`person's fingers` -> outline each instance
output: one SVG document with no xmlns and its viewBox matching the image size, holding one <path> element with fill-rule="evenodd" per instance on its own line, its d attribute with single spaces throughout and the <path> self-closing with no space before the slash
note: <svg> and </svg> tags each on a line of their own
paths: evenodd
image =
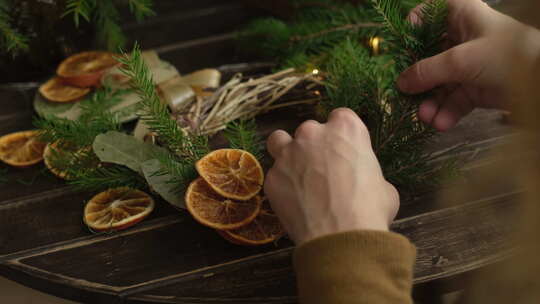
<svg viewBox="0 0 540 304">
<path fill-rule="evenodd" d="M 436 129 L 441 131 L 445 131 L 455 126 L 459 121 L 462 118 L 473 110 L 473 107 L 465 93 L 463 89 L 457 89 L 449 95 L 441 106 L 434 119 L 433 120 L 432 124 Z"/>
<path fill-rule="evenodd" d="M 281 130 L 276 130 L 268 137 L 267 142 L 267 149 L 270 154 L 274 159 L 278 158 L 282 151 L 284 147 L 292 141 L 292 137 L 285 131 Z"/>
<path fill-rule="evenodd" d="M 431 125 L 436 115 L 439 110 L 440 104 L 434 99 L 430 99 L 423 101 L 421 105 L 419 107 L 418 114 L 418 118 L 425 123 Z"/>
<path fill-rule="evenodd" d="M 308 120 L 304 122 L 296 129 L 294 137 L 296 138 L 301 137 L 309 138 L 313 138 L 321 125 L 320 123 L 314 120 Z"/>
<path fill-rule="evenodd" d="M 406 93 L 415 94 L 427 91 L 444 84 L 453 83 L 458 83 L 464 80 L 465 76 L 470 74 L 471 64 L 468 64 L 470 54 L 466 53 L 469 47 L 467 43 L 447 50 L 440 54 L 422 60 L 414 64 L 403 72 L 398 79 L 398 86 L 400 90 Z"/>
<path fill-rule="evenodd" d="M 327 124 L 331 125 L 340 126 L 346 125 L 348 124 L 355 127 L 363 127 L 364 125 L 359 116 L 352 110 L 348 108 L 336 108 L 329 114 Z"/>
</svg>

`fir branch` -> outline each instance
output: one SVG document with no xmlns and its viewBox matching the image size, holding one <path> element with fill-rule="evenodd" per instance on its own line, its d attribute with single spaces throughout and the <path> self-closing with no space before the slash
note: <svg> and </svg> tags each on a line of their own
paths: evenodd
<svg viewBox="0 0 540 304">
<path fill-rule="evenodd" d="M 263 139 L 257 132 L 257 127 L 256 123 L 254 119 L 250 120 L 241 120 L 230 122 L 225 130 L 224 135 L 228 142 L 230 147 L 234 149 L 241 149 L 249 152 L 254 155 L 257 159 L 261 160 L 263 157 L 264 146 Z"/>
<path fill-rule="evenodd" d="M 131 91 L 130 89 L 113 89 L 107 86 L 103 86 L 95 91 L 88 99 L 80 103 L 81 114 L 79 118 L 80 121 L 90 121 L 95 117 L 99 117 L 106 113 L 109 113 L 112 106 L 120 102 L 123 96 Z M 110 115 L 107 115 L 111 120 Z"/>
<path fill-rule="evenodd" d="M 160 170 L 156 171 L 153 175 L 170 175 L 172 178 L 166 182 L 177 186 L 177 193 L 184 193 L 189 185 L 198 175 L 196 170 L 194 164 L 171 153 L 164 152 L 154 155 L 160 164 Z"/>
<path fill-rule="evenodd" d="M 96 6 L 96 0 L 66 0 L 66 9 L 62 17 L 68 16 L 69 15 L 73 15 L 73 20 L 76 27 L 79 27 L 79 22 L 81 18 L 89 22 L 92 14 Z"/>
<path fill-rule="evenodd" d="M 134 14 L 137 21 L 140 22 L 145 18 L 151 16 L 155 16 L 155 13 L 152 8 L 152 0 L 128 0 L 129 7 L 132 14 Z"/>
<path fill-rule="evenodd" d="M 121 187 L 126 187 L 134 189 L 139 189 L 143 190 L 147 188 L 147 185 L 144 179 L 137 173 L 125 167 L 118 165 L 111 165 L 113 166 L 101 167 L 93 170 L 73 169 L 69 169 L 68 174 L 73 177 L 68 182 L 68 184 L 79 190 L 90 191 L 103 191 L 107 189 Z"/>
<path fill-rule="evenodd" d="M 63 146 L 78 147 L 80 148 L 90 146 L 93 142 L 96 136 L 111 130 L 119 130 L 119 123 L 115 116 L 111 114 L 105 114 L 95 117 L 91 121 L 87 122 L 77 120 L 75 121 L 63 118 L 52 117 L 44 118 L 36 118 L 34 121 L 34 126 L 40 130 L 40 140 L 47 142 L 53 142 Z"/>
<path fill-rule="evenodd" d="M 174 153 L 186 158 L 194 162 L 209 152 L 208 137 L 187 133 L 180 129 L 176 121 L 172 117 L 167 105 L 161 102 L 154 86 L 154 82 L 151 74 L 143 59 L 139 46 L 136 43 L 130 55 L 124 53 L 122 57 L 118 58 L 119 62 L 123 64 L 121 71 L 131 79 L 131 85 L 138 95 L 140 99 L 140 111 L 139 116 L 151 130 L 159 135 L 159 139 Z"/>
<path fill-rule="evenodd" d="M 126 41 L 126 38 L 119 24 L 120 22 L 120 18 L 119 13 L 113 1 L 97 1 L 96 3 L 95 18 L 97 26 L 97 36 L 98 42 L 109 50 L 117 50 L 125 45 Z"/>
<path fill-rule="evenodd" d="M 128 91 L 124 90 L 118 90 L 114 91 L 107 87 L 105 87 L 97 90 L 85 103 L 81 103 L 81 115 L 78 120 L 71 120 L 63 118 L 53 117 L 36 117 L 34 120 L 34 125 L 40 132 L 40 139 L 45 142 L 55 143 L 61 147 L 82 148 L 92 145 L 94 140 L 97 135 L 113 130 L 120 130 L 120 125 L 117 116 L 109 111 L 108 105 L 112 102 L 116 102 L 120 97 Z"/>
<path fill-rule="evenodd" d="M 7 52 L 12 54 L 13 57 L 17 56 L 20 52 L 24 52 L 28 51 L 29 47 L 29 39 L 12 26 L 11 22 L 11 18 L 9 15 L 10 8 L 10 4 L 6 0 L 2 0 L 0 3 L 0 43 L 2 49 Z"/>
<path fill-rule="evenodd" d="M 107 189 L 126 186 L 131 188 L 140 189 L 144 189 L 146 186 L 145 180 L 136 172 L 126 167 L 113 164 L 102 164 L 97 156 L 91 148 L 87 147 L 83 148 L 63 147 L 56 147 L 51 148 L 48 160 L 50 165 L 57 170 L 64 173 L 69 185 L 78 190 L 89 191 L 102 191 Z"/>
</svg>

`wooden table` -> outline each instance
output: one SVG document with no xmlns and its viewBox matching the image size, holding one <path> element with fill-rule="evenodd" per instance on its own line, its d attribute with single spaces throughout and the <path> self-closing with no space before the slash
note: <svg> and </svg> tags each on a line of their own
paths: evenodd
<svg viewBox="0 0 540 304">
<path fill-rule="evenodd" d="M 293 244 L 285 240 L 267 247 L 247 248 L 229 244 L 213 231 L 198 224 L 185 212 L 180 212 L 160 200 L 152 216 L 132 229 L 112 234 L 91 234 L 82 221 L 83 204 L 92 194 L 72 191 L 61 181 L 47 174 L 41 165 L 27 169 L 9 169 L 9 180 L 0 187 L 0 275 L 53 295 L 88 303 L 295 303 L 295 280 L 291 262 Z M 406 235 L 419 249 L 414 275 L 417 294 L 437 288 L 437 282 L 459 282 L 464 275 L 505 258 L 511 253 L 512 247 L 506 236 L 512 227 L 511 222 L 520 192 L 517 186 L 505 181 L 487 186 L 476 178 L 483 170 L 496 166 L 500 159 L 488 153 L 492 148 L 505 145 L 514 133 L 512 128 L 502 123 L 499 111 L 483 111 L 475 112 L 453 130 L 442 135 L 427 149 L 441 151 L 461 143 L 469 143 L 457 152 L 464 161 L 463 176 L 453 180 L 439 191 L 455 194 L 443 205 L 437 203 L 437 193 L 428 192 L 404 202 L 392 230 Z M 132 38 L 140 41 L 144 48 L 157 48 L 161 57 L 177 66 L 181 72 L 246 60 L 236 56 L 231 31 L 249 18 L 262 12 L 246 8 L 233 1 L 202 0 L 196 1 L 157 1 L 159 15 L 142 26 L 130 24 L 124 26 Z M 34 90 L 13 90 L 1 88 L 0 134 L 31 128 L 32 108 L 30 102 Z M 265 133 L 279 127 L 292 128 L 305 118 L 294 113 L 278 112 L 262 120 Z M 467 193 L 460 190 L 463 184 L 477 183 L 477 191 Z M 180 42 L 164 44 L 175 37 L 181 37 Z M 189 5 L 190 11 L 181 10 L 179 3 Z M 208 24 L 197 26 L 204 20 L 210 20 Z"/>
</svg>

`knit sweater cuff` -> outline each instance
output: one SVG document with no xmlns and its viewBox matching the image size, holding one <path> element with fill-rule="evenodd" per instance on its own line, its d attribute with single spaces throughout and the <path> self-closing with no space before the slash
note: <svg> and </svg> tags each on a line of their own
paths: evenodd
<svg viewBox="0 0 540 304">
<path fill-rule="evenodd" d="M 412 303 L 410 296 L 412 285 L 412 271 L 416 253 L 414 246 L 403 236 L 392 232 L 372 231 L 365 230 L 340 233 L 321 237 L 310 241 L 298 247 L 295 251 L 293 259 L 295 269 L 297 274 L 298 292 L 301 303 L 317 304 L 322 303 L 401 303 Z"/>
</svg>

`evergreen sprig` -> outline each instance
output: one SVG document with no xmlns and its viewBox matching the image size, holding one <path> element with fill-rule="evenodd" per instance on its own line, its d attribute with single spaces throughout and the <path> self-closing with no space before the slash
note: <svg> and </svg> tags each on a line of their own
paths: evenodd
<svg viewBox="0 0 540 304">
<path fill-rule="evenodd" d="M 28 51 L 29 47 L 28 42 L 28 38 L 21 33 L 17 29 L 12 26 L 12 19 L 9 14 L 11 7 L 10 3 L 6 0 L 0 0 L 0 41 L 1 49 L 6 52 L 11 53 L 14 58 L 19 53 Z"/>
<path fill-rule="evenodd" d="M 40 130 L 40 139 L 45 142 L 51 142 L 63 147 L 69 147 L 74 149 L 86 147 L 91 145 L 97 135 L 113 130 L 120 130 L 120 124 L 116 115 L 110 112 L 106 105 L 122 96 L 126 91 L 124 90 L 114 91 L 109 88 L 105 87 L 97 90 L 90 98 L 86 105 L 81 107 L 81 116 L 76 120 L 70 120 L 65 118 L 53 117 L 38 117 L 34 119 L 34 126 Z"/>
<path fill-rule="evenodd" d="M 171 114 L 166 104 L 162 103 L 156 91 L 152 75 L 145 63 L 139 46 L 136 43 L 131 54 L 125 54 L 117 59 L 123 64 L 122 72 L 131 79 L 131 86 L 136 92 L 141 100 L 139 101 L 140 107 L 139 116 L 151 130 L 159 135 L 159 140 L 163 142 L 169 150 L 178 155 L 183 157 L 193 163 L 209 152 L 208 138 L 182 130 L 178 125 L 176 120 L 171 117 Z"/>
<path fill-rule="evenodd" d="M 109 50 L 113 51 L 125 45 L 126 39 L 120 25 L 121 20 L 118 5 L 119 1 L 77 0 L 67 0 L 65 13 L 61 17 L 72 15 L 76 27 L 80 26 L 80 20 L 83 19 L 89 22 L 94 21 L 96 25 L 96 31 L 98 43 Z M 139 23 L 145 18 L 156 14 L 152 8 L 153 0 L 128 0 L 121 3 L 127 3 L 129 9 Z"/>
<path fill-rule="evenodd" d="M 244 120 L 240 119 L 229 123 L 224 133 L 224 135 L 228 142 L 230 147 L 234 149 L 241 149 L 249 152 L 254 155 L 257 159 L 261 160 L 263 156 L 264 146 L 263 138 L 257 133 L 257 127 L 255 119 L 248 120 Z"/>
<path fill-rule="evenodd" d="M 125 186 L 143 190 L 146 185 L 144 179 L 136 172 L 126 167 L 113 164 L 101 164 L 99 159 L 92 149 L 92 145 L 97 135 L 113 130 L 120 131 L 120 124 L 115 114 L 110 112 L 109 105 L 116 103 L 127 90 L 113 90 L 107 87 L 99 88 L 86 102 L 81 103 L 81 116 L 76 120 L 53 117 L 36 118 L 33 125 L 40 130 L 40 140 L 56 144 L 50 150 L 48 161 L 53 168 L 65 173 L 69 184 L 80 190 L 99 191 L 111 188 Z"/>
<path fill-rule="evenodd" d="M 152 8 L 153 4 L 153 0 L 128 0 L 128 2 L 130 10 L 135 17 L 137 21 L 141 22 L 144 18 L 156 15 Z"/>
<path fill-rule="evenodd" d="M 147 187 L 146 181 L 140 175 L 126 167 L 118 165 L 113 165 L 106 167 L 100 167 L 92 170 L 74 167 L 70 168 L 67 172 L 72 177 L 67 183 L 79 190 L 99 192 L 107 189 L 121 187 L 126 187 L 134 189 L 146 189 Z"/>
<path fill-rule="evenodd" d="M 96 5 L 96 0 L 66 0 L 66 9 L 62 17 L 69 15 L 73 15 L 73 20 L 77 28 L 79 26 L 79 22 L 81 18 L 89 22 L 93 11 Z"/>
<path fill-rule="evenodd" d="M 403 14 L 403 8 L 400 1 L 396 0 L 372 0 L 373 5 L 379 14 L 384 26 L 386 35 L 385 39 L 389 42 L 390 48 L 389 52 L 393 54 L 395 58 L 398 71 L 402 71 L 411 64 L 421 59 L 431 56 L 440 52 L 440 47 L 446 27 L 447 5 L 445 0 L 438 0 L 426 1 L 423 5 L 420 16 L 421 21 L 417 24 L 413 24 L 406 20 Z"/>
<path fill-rule="evenodd" d="M 182 194 L 184 193 L 188 186 L 198 175 L 196 170 L 194 164 L 171 153 L 165 151 L 154 155 L 160 164 L 160 169 L 153 173 L 155 175 L 168 175 L 172 177 L 167 182 L 167 183 L 175 185 L 175 192 Z"/>
<path fill-rule="evenodd" d="M 115 50 L 124 46 L 126 42 L 126 38 L 120 26 L 120 18 L 118 10 L 113 1 L 96 1 L 95 20 L 97 26 L 96 33 L 98 43 L 109 50 Z"/>
<path fill-rule="evenodd" d="M 71 120 L 63 118 L 52 117 L 46 118 L 36 118 L 33 125 L 40 130 L 40 140 L 47 142 L 53 142 L 61 146 L 79 147 L 80 148 L 88 146 L 92 144 L 96 136 L 111 130 L 118 130 L 119 128 L 117 119 L 114 115 L 107 114 L 101 115 L 88 122 L 76 120 Z"/>
</svg>

